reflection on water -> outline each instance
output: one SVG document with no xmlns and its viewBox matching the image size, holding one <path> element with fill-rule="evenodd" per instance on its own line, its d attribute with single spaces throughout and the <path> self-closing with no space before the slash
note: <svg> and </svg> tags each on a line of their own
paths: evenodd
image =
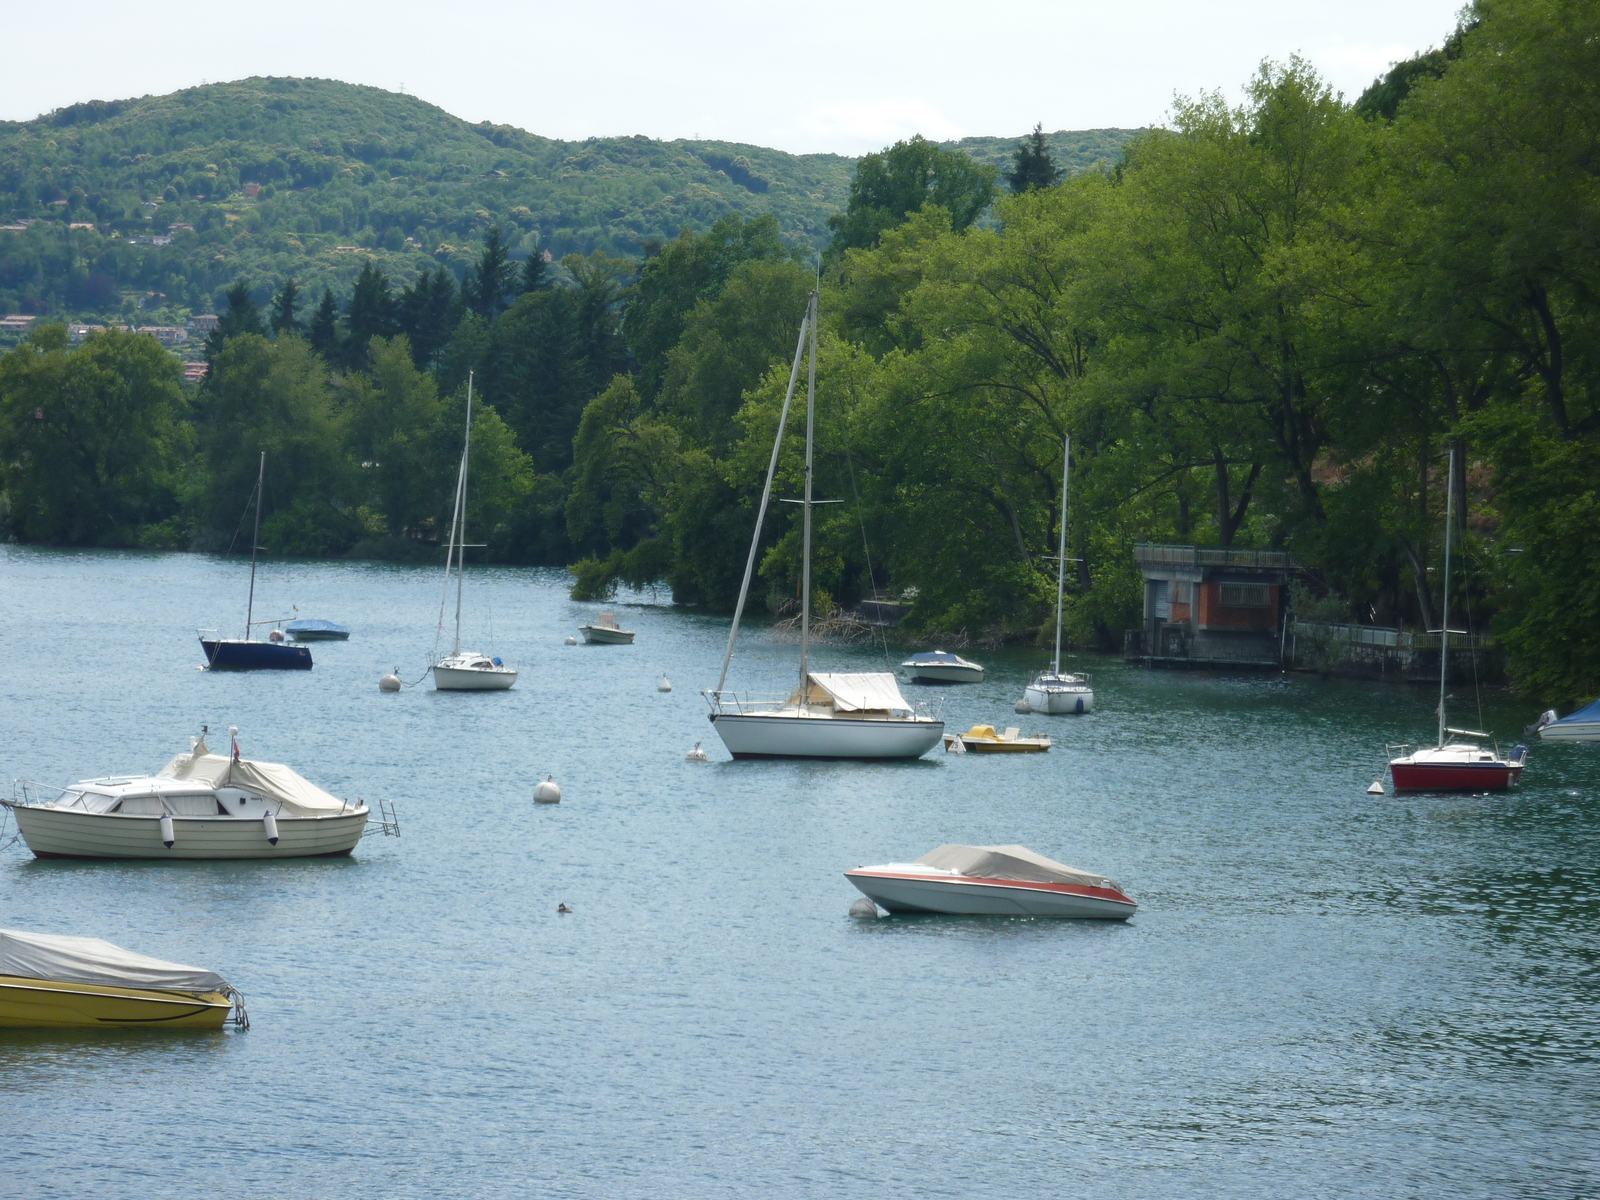
<svg viewBox="0 0 1600 1200">
<path fill-rule="evenodd" d="M 603 606 L 568 602 L 561 573 L 491 568 L 468 575 L 471 645 L 521 662 L 522 680 L 507 694 L 378 693 L 380 675 L 421 676 L 438 618 L 439 571 L 368 564 L 266 563 L 257 594 L 353 627 L 349 643 L 318 643 L 312 672 L 233 676 L 201 672 L 194 628 L 235 620 L 247 565 L 201 557 L 0 548 L 0 644 L 35 667 L 0 695 L 0 773 L 50 781 L 160 766 L 203 724 L 239 727 L 247 755 L 289 762 L 335 793 L 397 802 L 404 837 L 366 839 L 351 860 L 196 864 L 35 862 L 16 847 L 0 853 L 0 924 L 90 935 L 220 971 L 248 996 L 250 1033 L 0 1031 L 0 1130 L 28 1130 L 26 1154 L 4 1154 L 8 1193 L 171 1194 L 226 1185 L 238 1195 L 583 1196 L 1045 1193 L 1126 1197 L 1340 1195 L 1550 1196 L 1596 1194 L 1600 1047 L 1600 747 L 1537 746 L 1520 790 L 1485 797 L 1367 796 L 1387 743 L 1428 737 L 1434 696 L 1398 685 L 1140 672 L 1086 655 L 1068 665 L 1095 672 L 1097 712 L 1080 718 L 1013 715 L 1012 704 L 1044 657 L 1033 649 L 985 653 L 985 684 L 917 689 L 956 728 L 982 722 L 1051 734 L 1047 756 L 931 756 L 916 764 L 727 763 L 696 690 L 715 681 L 726 619 L 619 600 L 639 638 L 633 647 L 565 647 L 562 640 Z M 1126 926 L 1000 918 L 848 918 L 850 866 L 915 857 L 947 841 L 1021 844 L 1120 881 L 1142 906 Z M 791 685 L 796 651 L 756 633 L 735 658 L 730 686 L 773 692 Z M 1491 694 L 1484 717 L 1508 745 L 1532 716 L 1528 706 Z M 881 669 L 883 650 L 822 648 L 819 668 Z M 560 806 L 533 806 L 532 787 L 550 774 L 563 786 Z M 714 761 L 683 761 L 698 739 Z"/>
</svg>

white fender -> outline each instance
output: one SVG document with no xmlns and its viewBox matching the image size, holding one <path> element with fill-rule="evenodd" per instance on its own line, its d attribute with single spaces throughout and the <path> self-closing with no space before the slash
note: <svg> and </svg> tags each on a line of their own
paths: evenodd
<svg viewBox="0 0 1600 1200">
<path fill-rule="evenodd" d="M 273 813 L 269 810 L 264 812 L 262 820 L 269 843 L 274 846 L 278 845 L 279 837 L 279 830 Z"/>
<path fill-rule="evenodd" d="M 159 822 L 161 839 L 164 846 L 169 849 L 175 845 L 175 836 L 173 824 L 170 814 L 162 814 Z"/>
</svg>

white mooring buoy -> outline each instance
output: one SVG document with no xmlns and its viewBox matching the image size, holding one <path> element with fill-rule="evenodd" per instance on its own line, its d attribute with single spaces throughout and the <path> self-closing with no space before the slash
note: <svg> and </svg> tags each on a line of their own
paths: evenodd
<svg viewBox="0 0 1600 1200">
<path fill-rule="evenodd" d="M 561 800 L 561 789 L 553 781 L 553 777 L 547 777 L 547 780 L 537 784 L 534 790 L 534 802 L 541 804 L 558 804 Z"/>
<path fill-rule="evenodd" d="M 402 681 L 398 674 L 398 667 L 393 673 L 383 676 L 379 682 L 379 690 L 385 692 L 399 692 L 402 687 Z"/>
<path fill-rule="evenodd" d="M 1019 714 L 1027 715 L 1032 713 L 1032 707 L 1029 701 L 1025 698 L 1017 701 L 1014 707 L 1014 711 Z"/>
<path fill-rule="evenodd" d="M 1374 780 L 1372 784 L 1366 789 L 1367 794 L 1376 795 L 1382 795 L 1387 793 L 1380 777 Z"/>
<path fill-rule="evenodd" d="M 697 741 L 694 746 L 686 755 L 686 761 L 691 762 L 707 762 L 709 757 L 706 751 L 702 749 L 701 742 Z"/>
<path fill-rule="evenodd" d="M 657 685 L 658 692 L 668 693 L 672 691 L 672 686 L 668 677 L 664 673 Z"/>
<path fill-rule="evenodd" d="M 850 904 L 849 914 L 852 918 L 863 919 L 876 919 L 879 915 L 878 906 L 870 898 L 862 897 Z"/>
<path fill-rule="evenodd" d="M 568 646 L 576 646 L 578 643 L 577 637 L 569 636 L 565 638 L 564 644 Z"/>
</svg>

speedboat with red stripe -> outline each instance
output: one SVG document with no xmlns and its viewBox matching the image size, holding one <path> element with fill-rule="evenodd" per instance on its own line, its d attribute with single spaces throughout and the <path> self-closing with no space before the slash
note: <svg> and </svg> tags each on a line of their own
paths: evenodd
<svg viewBox="0 0 1600 1200">
<path fill-rule="evenodd" d="M 844 873 L 858 890 L 891 913 L 932 913 L 954 915 L 999 915 L 1083 919 L 1127 920 L 1138 906 L 1113 880 L 1059 863 L 1019 845 L 975 846 L 947 844 L 910 863 L 892 863 L 859 867 Z"/>
</svg>

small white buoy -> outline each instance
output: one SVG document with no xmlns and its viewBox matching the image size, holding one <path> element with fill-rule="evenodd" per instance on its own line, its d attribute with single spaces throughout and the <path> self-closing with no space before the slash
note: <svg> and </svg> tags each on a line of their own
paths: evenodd
<svg viewBox="0 0 1600 1200">
<path fill-rule="evenodd" d="M 269 810 L 263 813 L 263 823 L 269 844 L 276 846 L 279 840 L 279 833 L 274 814 Z"/>
<path fill-rule="evenodd" d="M 558 785 L 554 784 L 552 777 L 547 777 L 547 780 L 537 784 L 534 790 L 534 802 L 541 804 L 558 804 L 561 800 L 561 791 Z"/>
<path fill-rule="evenodd" d="M 863 897 L 856 900 L 850 905 L 849 914 L 852 918 L 863 919 L 876 919 L 879 915 L 878 905 L 869 898 Z"/>
<path fill-rule="evenodd" d="M 402 687 L 402 681 L 398 675 L 398 667 L 393 673 L 383 676 L 379 682 L 380 691 L 387 692 L 399 692 Z"/>
<path fill-rule="evenodd" d="M 574 646 L 578 644 L 577 638 L 569 635 L 565 640 L 564 644 L 568 646 Z"/>
<path fill-rule="evenodd" d="M 166 848 L 171 849 L 175 843 L 175 836 L 171 814 L 162 814 L 159 821 L 161 841 Z"/>
<path fill-rule="evenodd" d="M 1387 793 L 1380 777 L 1374 780 L 1372 784 L 1366 789 L 1367 794 L 1376 795 L 1382 795 Z"/>
<path fill-rule="evenodd" d="M 707 762 L 709 756 L 705 750 L 701 748 L 701 742 L 697 741 L 694 746 L 686 755 L 686 761 L 693 762 Z"/>
<path fill-rule="evenodd" d="M 1032 707 L 1029 701 L 1025 698 L 1017 701 L 1014 707 L 1014 711 L 1019 714 L 1027 715 L 1032 713 Z"/>
<path fill-rule="evenodd" d="M 664 673 L 657 686 L 659 692 L 667 693 L 672 691 L 672 686 L 667 676 Z"/>
</svg>

